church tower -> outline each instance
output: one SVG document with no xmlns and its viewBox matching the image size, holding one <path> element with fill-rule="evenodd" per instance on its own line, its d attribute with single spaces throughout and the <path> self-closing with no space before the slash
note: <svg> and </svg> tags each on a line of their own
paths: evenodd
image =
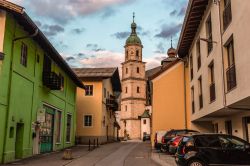
<svg viewBox="0 0 250 166">
<path fill-rule="evenodd" d="M 120 116 L 121 118 L 120 127 L 121 125 L 120 135 L 121 137 L 133 139 L 141 139 L 141 123 L 140 116 L 144 113 L 145 109 L 146 99 L 146 91 L 145 68 L 145 62 L 142 62 L 142 50 L 143 46 L 140 39 L 137 35 L 136 28 L 138 27 L 134 21 L 134 14 L 133 16 L 133 21 L 131 25 L 131 33 L 126 42 L 125 47 L 124 45 L 125 51 L 125 62 L 122 63 L 122 87 L 121 108 L 121 112 Z"/>
</svg>

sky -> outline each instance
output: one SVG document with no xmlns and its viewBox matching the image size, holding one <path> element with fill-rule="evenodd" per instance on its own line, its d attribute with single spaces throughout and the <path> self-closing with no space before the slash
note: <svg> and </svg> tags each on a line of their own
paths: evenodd
<svg viewBox="0 0 250 166">
<path fill-rule="evenodd" d="M 167 50 L 171 45 L 171 36 L 173 39 L 173 46 L 176 47 L 183 21 L 188 1 L 189 0 L 9 0 L 24 7 L 26 12 L 42 31 L 58 51 L 71 67 L 119 67 L 124 60 L 124 47 L 126 39 L 130 35 L 133 12 L 135 12 L 135 21 L 137 25 L 137 32 L 143 44 L 143 61 L 147 62 L 145 67 L 148 69 L 159 66 L 162 59 L 167 57 Z"/>
</svg>

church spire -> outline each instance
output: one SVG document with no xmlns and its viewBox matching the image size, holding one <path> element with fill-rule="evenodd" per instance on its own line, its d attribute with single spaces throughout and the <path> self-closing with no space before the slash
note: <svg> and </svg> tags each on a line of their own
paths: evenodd
<svg viewBox="0 0 250 166">
<path fill-rule="evenodd" d="M 137 44 L 141 45 L 141 41 L 139 37 L 138 38 L 136 30 L 137 26 L 135 22 L 135 14 L 133 11 L 133 22 L 131 24 L 131 33 L 127 40 L 126 41 L 126 45 L 131 44 Z"/>
<path fill-rule="evenodd" d="M 131 25 L 131 29 L 132 29 L 131 35 L 137 35 L 136 30 L 137 26 L 135 22 L 134 21 L 135 16 L 135 12 L 133 12 L 133 21 Z"/>
</svg>

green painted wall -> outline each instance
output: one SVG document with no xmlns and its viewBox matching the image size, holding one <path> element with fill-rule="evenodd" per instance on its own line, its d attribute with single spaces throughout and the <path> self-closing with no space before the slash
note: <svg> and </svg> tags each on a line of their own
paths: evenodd
<svg viewBox="0 0 250 166">
<path fill-rule="evenodd" d="M 63 75 L 65 80 L 64 86 L 64 90 L 60 91 L 52 91 L 45 87 L 42 82 L 43 60 L 43 56 L 45 53 L 37 43 L 32 39 L 25 39 L 12 42 L 15 36 L 16 37 L 24 36 L 28 34 L 23 29 L 16 21 L 11 14 L 7 14 L 5 35 L 4 42 L 4 48 L 5 58 L 2 64 L 2 70 L 0 74 L 0 84 L 1 82 L 0 91 L 0 162 L 9 162 L 15 160 L 15 155 L 16 151 L 19 147 L 15 147 L 16 135 L 16 128 L 18 123 L 24 124 L 23 137 L 21 141 L 22 142 L 22 146 L 20 154 L 22 158 L 31 156 L 33 153 L 32 123 L 36 122 L 37 114 L 37 110 L 42 108 L 44 103 L 48 104 L 61 110 L 63 115 L 61 125 L 61 143 L 57 144 L 54 143 L 54 150 L 57 150 L 74 145 L 75 141 L 75 135 L 76 123 L 75 118 L 76 114 L 75 110 L 76 86 L 68 76 L 54 63 L 52 65 L 52 70 Z M 22 41 L 28 46 L 28 62 L 26 67 L 20 64 L 21 48 Z M 72 114 L 71 143 L 66 143 L 66 122 L 67 113 Z M 39 62 L 36 60 L 39 55 Z"/>
</svg>

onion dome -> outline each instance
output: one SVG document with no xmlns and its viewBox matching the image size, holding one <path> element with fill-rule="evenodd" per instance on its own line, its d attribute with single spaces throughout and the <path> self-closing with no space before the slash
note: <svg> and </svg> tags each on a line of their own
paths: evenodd
<svg viewBox="0 0 250 166">
<path fill-rule="evenodd" d="M 141 45 L 141 41 L 139 37 L 137 35 L 136 30 L 137 26 L 135 22 L 134 21 L 134 17 L 135 17 L 133 14 L 133 21 L 131 25 L 131 30 L 132 30 L 130 35 L 126 41 L 126 45 L 131 44 L 137 44 Z"/>
</svg>

